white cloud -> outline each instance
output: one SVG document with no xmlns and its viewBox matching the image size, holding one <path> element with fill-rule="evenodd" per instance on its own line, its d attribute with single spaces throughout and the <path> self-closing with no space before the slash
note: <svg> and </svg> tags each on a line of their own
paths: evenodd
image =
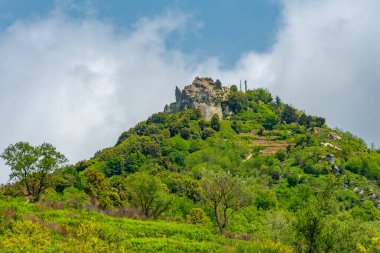
<svg viewBox="0 0 380 253">
<path fill-rule="evenodd" d="M 46 18 L 25 22 L 19 22 L 14 24 L 0 34 L 0 54 L 2 58 L 0 65 L 0 89 L 1 95 L 0 106 L 1 124 L 0 128 L 1 150 L 10 144 L 20 140 L 26 140 L 36 145 L 44 141 L 50 142 L 69 157 L 72 162 L 89 157 L 97 150 L 114 144 L 119 134 L 139 121 L 143 120 L 152 113 L 162 110 L 165 104 L 172 101 L 174 84 L 189 82 L 193 74 L 188 70 L 190 62 L 179 52 L 168 50 L 165 46 L 165 40 L 172 31 L 185 25 L 186 15 L 175 16 L 168 13 L 161 17 L 150 19 L 141 19 L 130 31 L 116 32 L 112 26 L 94 19 L 72 20 L 60 14 L 55 14 Z M 2 166 L 1 181 L 5 181 L 9 172 Z"/>
<path fill-rule="evenodd" d="M 286 101 L 311 113 L 326 117 L 331 125 L 342 127 L 379 144 L 380 140 L 380 122 L 376 108 L 379 96 L 380 30 L 376 27 L 380 19 L 376 11 L 380 6 L 380 1 L 337 0 L 333 1 L 284 1 L 283 22 L 279 29 L 276 41 L 269 53 L 250 52 L 242 56 L 233 69 L 221 69 L 219 59 L 211 57 L 201 62 L 196 61 L 196 57 L 166 47 L 166 41 L 172 32 L 186 32 L 188 16 L 181 14 L 175 15 L 168 13 L 156 18 L 143 18 L 133 26 L 120 30 L 105 22 L 92 18 L 77 20 L 70 19 L 59 11 L 43 18 L 17 22 L 0 33 L 0 151 L 10 144 L 20 140 L 26 140 L 36 145 L 44 141 L 50 142 L 69 157 L 72 162 L 89 157 L 97 150 L 114 144 L 120 133 L 155 112 L 162 110 L 163 106 L 173 100 L 173 86 L 188 84 L 196 74 L 219 78 L 227 84 L 242 79 L 248 79 L 251 88 L 261 86 L 267 87 Z M 1 166 L 0 182 L 6 181 L 8 170 Z"/>
<path fill-rule="evenodd" d="M 326 117 L 330 125 L 344 128 L 366 139 L 368 143 L 373 142 L 380 144 L 380 120 L 377 108 L 377 104 L 380 97 L 380 73 L 378 69 L 380 65 L 380 30 L 378 26 L 380 18 L 376 10 L 380 9 L 380 1 L 335 0 L 311 1 L 291 0 L 284 1 L 283 22 L 277 35 L 277 40 L 270 52 L 263 54 L 252 52 L 242 56 L 234 69 L 227 71 L 222 71 L 215 67 L 213 71 L 215 76 L 223 76 L 223 79 L 233 81 L 238 77 L 250 80 L 252 87 L 263 86 L 267 87 L 286 101 L 310 113 Z"/>
</svg>

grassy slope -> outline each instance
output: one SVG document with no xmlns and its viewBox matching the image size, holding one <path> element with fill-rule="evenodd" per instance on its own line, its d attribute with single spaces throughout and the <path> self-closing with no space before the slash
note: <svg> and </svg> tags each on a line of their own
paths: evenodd
<svg viewBox="0 0 380 253">
<path fill-rule="evenodd" d="M 82 209 L 56 210 L 25 202 L 21 200 L 6 201 L 0 200 L 0 252 L 123 252 L 292 252 L 287 248 L 270 242 L 246 241 L 225 238 L 206 228 L 194 225 L 163 221 L 146 221 L 112 217 L 94 212 L 89 212 Z"/>
</svg>

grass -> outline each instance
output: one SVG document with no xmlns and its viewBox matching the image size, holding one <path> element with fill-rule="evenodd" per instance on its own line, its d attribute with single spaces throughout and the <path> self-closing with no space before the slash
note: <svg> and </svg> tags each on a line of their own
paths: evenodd
<svg viewBox="0 0 380 253">
<path fill-rule="evenodd" d="M 0 200 L 0 252 L 291 252 L 288 248 L 271 242 L 247 241 L 226 238 L 207 228 L 190 224 L 162 221 L 152 221 L 110 217 L 102 214 L 81 209 L 73 209 L 57 210 L 21 201 L 6 201 Z"/>
</svg>

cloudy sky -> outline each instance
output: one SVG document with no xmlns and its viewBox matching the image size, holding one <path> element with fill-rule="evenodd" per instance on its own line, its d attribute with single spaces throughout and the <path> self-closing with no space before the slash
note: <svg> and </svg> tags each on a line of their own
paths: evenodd
<svg viewBox="0 0 380 253">
<path fill-rule="evenodd" d="M 174 87 L 188 85 L 195 76 L 208 76 L 219 79 L 227 85 L 246 79 L 250 88 L 265 87 L 285 101 L 312 114 L 326 117 L 329 126 L 344 128 L 365 139 L 369 143 L 380 144 L 380 119 L 378 109 L 380 94 L 380 40 L 379 17 L 380 1 L 334 0 L 264 0 L 206 1 L 174 0 L 152 1 L 145 0 L 81 1 L 52 1 L 0 0 L 0 150 L 13 143 L 22 140 L 38 145 L 43 142 L 50 142 L 70 158 L 71 163 L 90 157 L 98 150 L 114 144 L 120 133 L 155 112 L 162 111 L 164 105 L 174 100 Z M 8 180 L 9 169 L 0 161 L 0 183 Z"/>
</svg>

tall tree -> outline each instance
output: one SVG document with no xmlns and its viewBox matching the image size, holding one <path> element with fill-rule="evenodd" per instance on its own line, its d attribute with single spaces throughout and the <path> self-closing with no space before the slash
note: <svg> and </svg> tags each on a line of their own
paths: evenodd
<svg viewBox="0 0 380 253">
<path fill-rule="evenodd" d="M 11 169 L 10 179 L 20 181 L 21 185 L 26 188 L 21 191 L 27 196 L 31 197 L 33 201 L 39 200 L 40 196 L 48 186 L 48 175 L 62 164 L 68 161 L 65 156 L 57 151 L 55 147 L 48 143 L 44 143 L 39 146 L 35 147 L 26 142 L 17 142 L 16 144 L 8 146 L 0 156 L 0 157 L 4 159 L 6 163 Z"/>
<path fill-rule="evenodd" d="M 128 177 L 128 181 L 129 185 L 132 195 L 132 201 L 135 207 L 140 208 L 146 218 L 152 218 L 157 219 L 163 212 L 168 211 L 171 205 L 172 201 L 169 195 L 165 192 L 164 188 L 166 187 L 157 177 L 149 175 L 145 173 L 138 172 Z"/>
<path fill-rule="evenodd" d="M 284 123 L 288 124 L 292 123 L 297 122 L 298 118 L 298 117 L 296 109 L 291 106 L 286 104 L 282 112 L 281 111 L 280 120 L 281 123 L 286 122 Z"/>
<path fill-rule="evenodd" d="M 203 196 L 204 200 L 208 203 L 213 210 L 217 223 L 219 228 L 220 234 L 223 234 L 224 230 L 228 223 L 228 221 L 233 214 L 241 208 L 246 206 L 250 204 L 251 199 L 246 189 L 244 181 L 238 177 L 233 177 L 230 173 L 226 172 L 211 172 L 202 180 Z"/>
</svg>

